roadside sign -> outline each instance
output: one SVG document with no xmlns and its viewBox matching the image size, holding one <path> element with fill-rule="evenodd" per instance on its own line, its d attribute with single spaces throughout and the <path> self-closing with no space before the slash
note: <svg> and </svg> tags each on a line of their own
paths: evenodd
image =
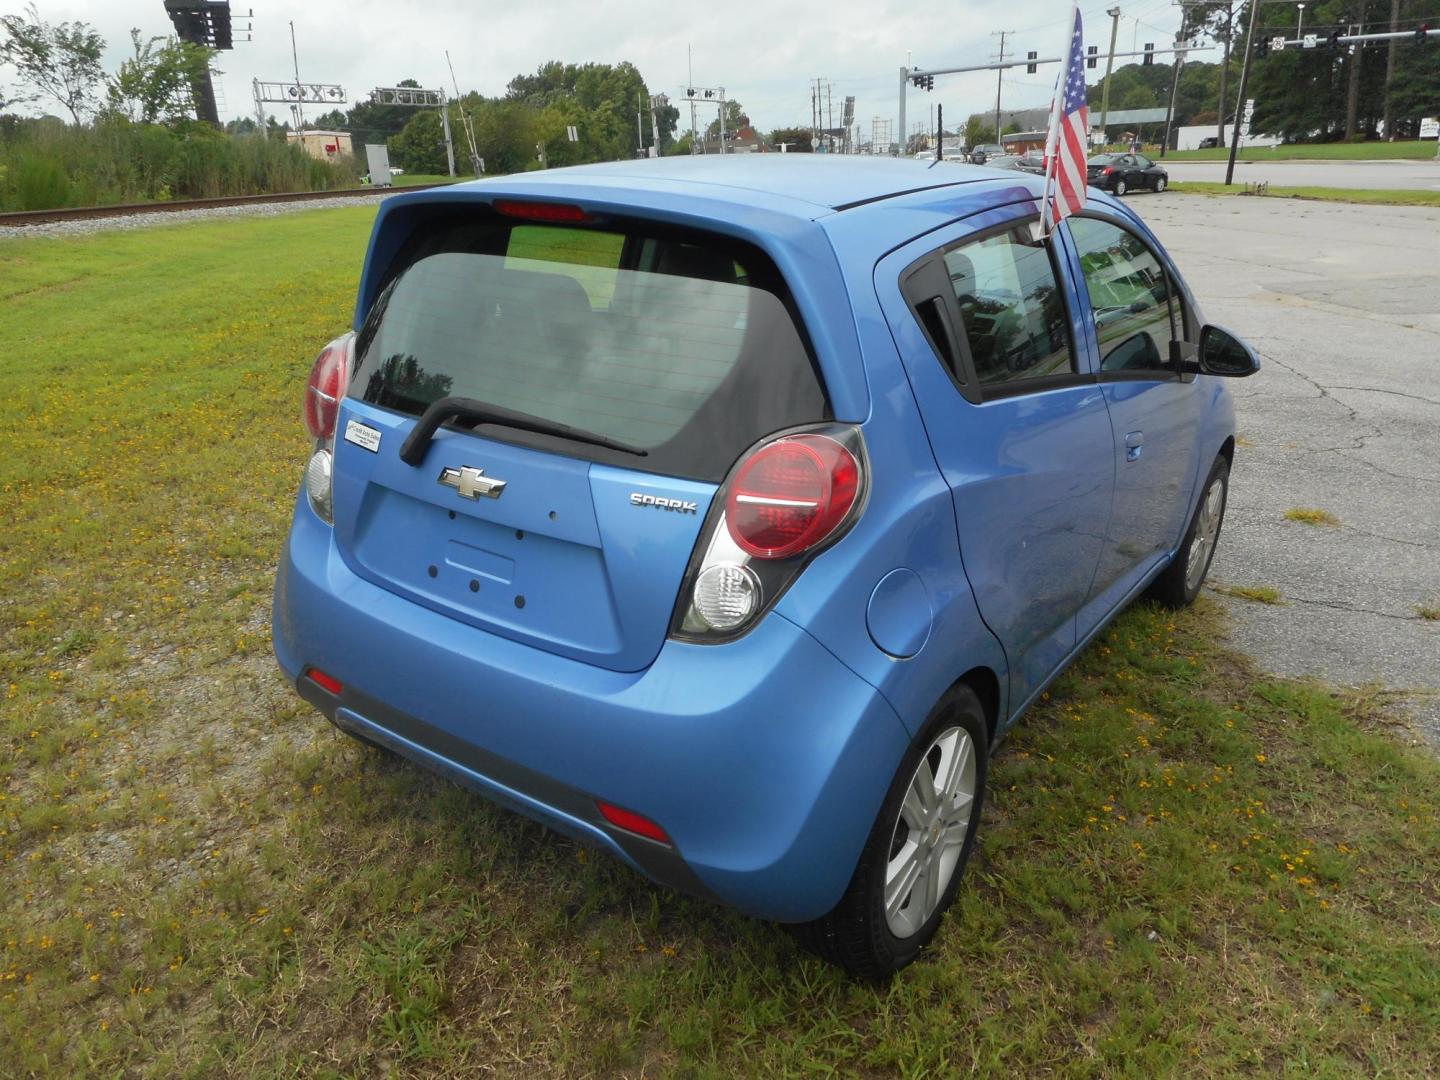
<svg viewBox="0 0 1440 1080">
<path fill-rule="evenodd" d="M 1271 39 L 1271 50 L 1275 52 L 1284 51 L 1286 44 L 1286 39 L 1282 36 L 1277 36 Z"/>
<path fill-rule="evenodd" d="M 578 142 L 578 132 L 576 126 L 570 125 L 572 126 L 567 126 L 567 139 L 571 142 Z"/>
<path fill-rule="evenodd" d="M 1316 47 L 1318 42 L 1317 35 L 1311 34 L 1307 34 L 1303 36 L 1303 43 L 1302 47 L 1306 49 L 1311 49 Z"/>
<path fill-rule="evenodd" d="M 1440 117 L 1427 117 L 1420 120 L 1419 139 L 1440 139 Z"/>
</svg>

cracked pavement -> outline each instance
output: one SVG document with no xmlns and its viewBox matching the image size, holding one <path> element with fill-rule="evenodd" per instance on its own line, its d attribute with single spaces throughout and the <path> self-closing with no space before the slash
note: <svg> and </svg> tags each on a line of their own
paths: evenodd
<svg viewBox="0 0 1440 1080">
<path fill-rule="evenodd" d="M 1232 612 L 1234 642 L 1270 671 L 1289 676 L 1313 675 L 1343 687 L 1378 683 L 1406 694 L 1419 733 L 1440 748 L 1440 623 L 1420 618 L 1419 606 L 1440 607 L 1440 209 L 1170 195 L 1134 197 L 1132 203 L 1167 246 L 1210 320 L 1246 337 L 1263 354 L 1260 374 L 1234 384 L 1239 438 L 1225 525 L 1210 576 L 1213 585 L 1276 587 L 1284 604 L 1268 605 L 1213 594 Z M 1284 519 L 1291 508 L 1321 508 L 1339 519 L 1338 526 L 1310 525 Z"/>
</svg>

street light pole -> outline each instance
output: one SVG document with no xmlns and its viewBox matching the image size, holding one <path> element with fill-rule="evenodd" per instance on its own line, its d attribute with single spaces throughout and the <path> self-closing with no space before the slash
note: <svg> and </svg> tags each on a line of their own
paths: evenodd
<svg viewBox="0 0 1440 1080">
<path fill-rule="evenodd" d="M 1111 78 L 1118 30 L 1118 20 L 1121 13 L 1119 6 L 1115 6 L 1107 10 L 1107 14 L 1112 18 L 1112 29 L 1106 71 L 1105 80 L 1102 91 L 1100 126 L 1102 140 L 1108 145 L 1108 137 L 1106 129 Z"/>
</svg>

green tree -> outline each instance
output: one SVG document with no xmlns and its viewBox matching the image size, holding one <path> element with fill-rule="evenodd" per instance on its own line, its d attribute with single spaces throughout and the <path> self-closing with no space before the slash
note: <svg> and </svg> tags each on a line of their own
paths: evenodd
<svg viewBox="0 0 1440 1080">
<path fill-rule="evenodd" d="M 732 134 L 742 126 L 743 108 L 737 100 L 731 99 L 725 103 L 725 129 L 728 134 Z M 706 127 L 706 138 L 714 138 L 718 136 L 720 127 L 720 121 L 718 116 Z"/>
<path fill-rule="evenodd" d="M 408 172 L 427 174 L 442 174 L 449 171 L 442 124 L 438 111 L 430 109 L 417 110 L 412 110 L 412 115 L 401 131 L 389 140 L 389 150 L 394 163 Z"/>
<path fill-rule="evenodd" d="M 202 46 L 156 36 L 142 42 L 139 29 L 132 29 L 131 34 L 135 55 L 121 63 L 116 73 L 107 80 L 107 106 L 110 112 L 137 122 L 154 123 L 161 121 L 175 122 L 190 115 L 192 90 L 208 71 L 212 53 Z"/>
<path fill-rule="evenodd" d="M 103 38 L 90 25 L 82 22 L 45 23 L 32 2 L 23 15 L 0 15 L 0 28 L 6 32 L 6 40 L 0 44 L 0 64 L 11 64 L 17 69 L 23 84 L 28 85 L 38 96 L 52 99 L 69 111 L 77 127 L 81 124 L 83 115 L 94 110 L 96 92 L 104 77 L 100 62 L 104 49 Z"/>
<path fill-rule="evenodd" d="M 348 112 L 344 129 L 350 132 L 358 153 L 363 154 L 362 146 L 366 143 L 384 143 L 392 136 L 397 135 L 416 114 L 416 108 L 407 106 L 380 105 L 367 101 L 356 103 Z M 405 78 L 394 84 L 400 87 L 419 88 L 419 84 L 414 78 Z"/>
<path fill-rule="evenodd" d="M 967 120 L 964 130 L 964 138 L 967 147 L 974 147 L 981 144 L 997 142 L 994 127 L 987 124 L 978 116 L 972 116 Z"/>
<path fill-rule="evenodd" d="M 767 141 L 778 148 L 781 143 L 789 144 L 787 152 L 793 153 L 797 152 L 812 153 L 811 141 L 813 136 L 811 130 L 807 128 L 792 127 L 788 128 L 776 129 L 769 134 Z"/>
<path fill-rule="evenodd" d="M 679 108 L 667 102 L 654 108 L 655 124 L 659 134 L 659 154 L 667 154 L 676 143 L 675 134 L 680 115 Z"/>
</svg>

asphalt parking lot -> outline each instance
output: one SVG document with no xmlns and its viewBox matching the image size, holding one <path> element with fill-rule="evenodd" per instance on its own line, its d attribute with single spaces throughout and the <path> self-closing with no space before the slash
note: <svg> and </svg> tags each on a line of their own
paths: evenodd
<svg viewBox="0 0 1440 1080">
<path fill-rule="evenodd" d="M 1341 188 L 1440 191 L 1440 160 L 1365 160 L 1361 161 L 1315 160 L 1266 161 L 1265 150 L 1255 149 L 1246 152 L 1248 156 L 1237 161 L 1234 179 L 1235 183 L 1265 181 L 1276 186 L 1317 186 Z M 1227 162 L 1162 161 L 1172 181 L 1224 182 Z"/>
<path fill-rule="evenodd" d="M 1225 529 L 1210 577 L 1215 586 L 1266 586 L 1279 590 L 1283 603 L 1274 605 L 1221 597 L 1234 615 L 1234 640 L 1268 669 L 1284 675 L 1314 675 L 1347 687 L 1372 683 L 1407 692 L 1420 732 L 1440 747 L 1440 623 L 1419 617 L 1418 606 L 1440 607 L 1440 243 L 1440 210 L 1170 194 L 1135 197 L 1133 204 L 1167 245 L 1212 321 L 1237 330 L 1262 352 L 1264 367 L 1258 376 L 1235 385 L 1240 438 Z M 1285 512 L 1295 508 L 1323 509 L 1339 520 L 1334 526 L 1287 521 Z"/>
</svg>

